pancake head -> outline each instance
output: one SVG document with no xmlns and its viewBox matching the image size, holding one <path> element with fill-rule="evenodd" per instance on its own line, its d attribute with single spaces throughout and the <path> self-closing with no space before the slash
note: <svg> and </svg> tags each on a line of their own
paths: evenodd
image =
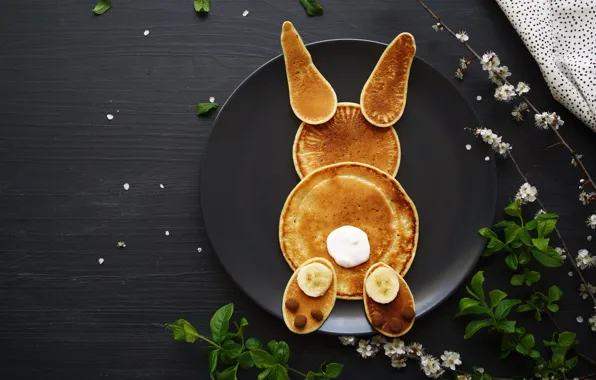
<svg viewBox="0 0 596 380">
<path fill-rule="evenodd" d="M 364 117 L 358 104 L 345 102 L 338 104 L 337 111 L 329 121 L 319 125 L 314 125 L 302 123 L 296 135 L 293 148 L 293 156 L 295 168 L 301 179 L 313 171 L 327 165 L 343 162 L 359 162 L 374 166 L 394 177 L 397 173 L 400 164 L 401 152 L 399 140 L 394 128 L 378 128 L 369 123 Z"/>
<path fill-rule="evenodd" d="M 338 299 L 361 299 L 365 273 L 371 265 L 382 260 L 403 276 L 407 272 L 415 256 L 418 238 L 418 216 L 415 206 L 401 186 L 394 178 L 382 171 L 369 165 L 351 162 L 326 166 L 315 171 L 304 178 L 288 196 L 280 217 L 279 236 L 281 249 L 287 262 L 294 270 L 308 260 L 317 257 L 328 259 L 334 266 L 338 280 Z M 327 236 L 334 230 L 347 224 L 359 228 L 367 234 L 371 249 L 370 258 L 367 262 L 352 268 L 345 268 L 336 264 L 328 253 L 326 243 Z"/>
</svg>

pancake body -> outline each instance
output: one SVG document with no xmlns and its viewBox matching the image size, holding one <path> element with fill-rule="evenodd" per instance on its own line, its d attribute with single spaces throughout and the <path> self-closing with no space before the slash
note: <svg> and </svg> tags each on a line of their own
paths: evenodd
<svg viewBox="0 0 596 380">
<path fill-rule="evenodd" d="M 398 337 L 404 335 L 411 329 L 414 324 L 415 318 L 409 320 L 404 318 L 401 314 L 402 310 L 407 306 L 411 307 L 415 312 L 415 302 L 411 290 L 403 278 L 398 274 L 400 289 L 395 299 L 391 302 L 387 304 L 380 304 L 371 299 L 367 294 L 365 289 L 363 289 L 365 311 L 368 319 L 372 326 L 371 318 L 372 314 L 376 312 L 380 313 L 383 317 L 384 322 L 382 326 L 378 327 L 373 326 L 378 332 L 386 336 L 393 337 Z M 389 326 L 389 320 L 394 317 L 400 318 L 401 329 L 397 332 L 393 331 Z M 377 263 L 369 268 L 365 278 L 369 276 L 374 270 L 380 266 L 387 266 L 382 263 Z"/>
<path fill-rule="evenodd" d="M 376 167 L 394 177 L 397 173 L 400 164 L 401 152 L 399 140 L 394 128 L 378 128 L 369 123 L 363 116 L 359 105 L 354 103 L 339 103 L 335 115 L 327 122 L 316 126 L 306 123 L 302 123 L 296 135 L 293 150 L 294 165 L 301 179 L 313 171 L 327 165 L 343 162 L 360 162 Z"/>
<path fill-rule="evenodd" d="M 382 55 L 365 85 L 361 93 L 360 103 L 362 107 L 362 111 L 367 120 L 374 125 L 380 127 L 388 127 L 396 123 L 401 117 L 405 108 L 410 69 L 416 52 L 416 45 L 413 36 L 408 33 L 400 33 L 388 46 Z"/>
<path fill-rule="evenodd" d="M 294 270 L 310 258 L 321 257 L 328 259 L 333 265 L 337 274 L 338 284 L 338 299 L 362 299 L 363 280 L 366 272 L 371 265 L 380 261 L 386 263 L 397 272 L 403 275 L 407 272 L 414 258 L 418 239 L 418 216 L 415 206 L 401 186 L 393 177 L 370 165 L 352 162 L 347 162 L 327 166 L 313 172 L 307 176 L 296 186 L 287 199 L 281 214 L 279 230 L 280 247 L 288 263 Z M 367 262 L 352 268 L 345 268 L 338 266 L 328 253 L 326 243 L 327 236 L 334 230 L 347 224 L 359 228 L 367 233 L 371 248 L 370 258 Z"/>
<path fill-rule="evenodd" d="M 304 122 L 311 124 L 321 124 L 331 119 L 337 109 L 337 97 L 333 88 L 314 65 L 311 56 L 291 22 L 285 21 L 282 27 L 281 42 L 284 58 L 289 89 L 290 103 L 295 115 Z"/>
<path fill-rule="evenodd" d="M 306 334 L 315 331 L 321 327 L 330 314 L 335 304 L 337 292 L 337 279 L 335 271 L 332 264 L 328 260 L 321 258 L 313 258 L 302 264 L 294 273 L 290 279 L 286 287 L 283 298 L 282 311 L 283 318 L 286 325 L 291 331 L 297 334 Z M 318 262 L 330 268 L 333 273 L 333 280 L 328 290 L 320 297 L 315 298 L 307 296 L 300 288 L 298 284 L 297 277 L 299 270 L 306 265 L 314 262 Z M 300 314 L 306 316 L 307 322 L 304 328 L 297 328 L 294 324 L 294 320 L 295 316 Z M 299 308 L 294 312 L 290 311 L 285 305 L 285 301 L 291 297 L 299 302 Z M 315 320 L 311 315 L 311 311 L 319 309 L 323 314 L 324 318 L 320 321 Z"/>
</svg>

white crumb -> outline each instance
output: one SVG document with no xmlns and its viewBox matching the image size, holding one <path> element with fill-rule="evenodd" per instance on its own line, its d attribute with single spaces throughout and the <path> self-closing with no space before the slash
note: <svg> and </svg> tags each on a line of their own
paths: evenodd
<svg viewBox="0 0 596 380">
<path fill-rule="evenodd" d="M 211 103 L 215 102 L 215 98 L 213 96 L 209 98 L 209 100 Z"/>
<path fill-rule="evenodd" d="M 127 183 L 126 182 L 123 186 L 124 190 L 128 191 L 130 187 L 131 186 Z"/>
<path fill-rule="evenodd" d="M 158 186 L 163 189 L 165 187 L 163 186 L 165 185 L 161 184 Z"/>
<path fill-rule="evenodd" d="M 200 247 L 196 249 L 198 250 L 197 251 L 200 253 L 202 252 L 202 248 Z"/>
<path fill-rule="evenodd" d="M 480 95 L 476 97 L 477 102 L 478 101 L 481 101 L 482 99 L 482 95 L 481 97 Z"/>
<path fill-rule="evenodd" d="M 569 277 L 572 277 L 573 276 L 573 272 L 569 271 L 568 274 Z"/>
<path fill-rule="evenodd" d="M 486 156 L 485 159 L 485 161 L 490 161 L 490 157 L 488 156 Z"/>
<path fill-rule="evenodd" d="M 100 265 L 104 263 L 104 259 L 102 258 L 100 258 L 99 257 L 98 262 Z"/>
<path fill-rule="evenodd" d="M 578 322 L 579 323 L 583 323 L 583 317 L 579 316 L 576 318 L 577 323 Z"/>
<path fill-rule="evenodd" d="M 467 148 L 465 149 L 469 151 L 470 149 L 471 151 L 472 146 L 469 144 L 468 143 L 465 147 Z"/>
<path fill-rule="evenodd" d="M 149 30 L 145 30 L 143 34 L 145 35 L 143 36 L 147 36 L 151 33 L 150 32 Z"/>
<path fill-rule="evenodd" d="M 115 117 L 111 114 L 107 114 L 106 116 L 108 120 L 111 120 Z"/>
<path fill-rule="evenodd" d="M 246 10 L 242 13 L 243 17 L 245 17 L 250 13 L 248 12 L 250 11 Z"/>
<path fill-rule="evenodd" d="M 168 230 L 166 230 L 165 233 L 166 236 L 170 236 L 168 235 L 170 234 Z"/>
<path fill-rule="evenodd" d="M 587 241 L 592 241 L 592 235 L 589 235 L 586 237 Z"/>
</svg>

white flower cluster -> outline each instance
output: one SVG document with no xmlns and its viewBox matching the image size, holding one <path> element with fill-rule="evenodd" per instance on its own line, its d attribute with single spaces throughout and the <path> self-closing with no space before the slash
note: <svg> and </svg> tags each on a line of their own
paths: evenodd
<svg viewBox="0 0 596 380">
<path fill-rule="evenodd" d="M 587 225 L 592 229 L 596 229 L 596 214 L 591 214 L 593 215 L 589 216 L 586 222 Z"/>
<path fill-rule="evenodd" d="M 469 37 L 465 31 L 459 31 L 459 32 L 455 34 L 455 36 L 460 42 L 464 43 L 468 41 L 469 39 Z"/>
<path fill-rule="evenodd" d="M 527 203 L 536 201 L 538 192 L 536 188 L 537 187 L 532 186 L 528 183 L 524 183 L 519 189 L 517 193 L 516 194 L 515 199 L 521 203 L 519 204 L 525 204 Z"/>
<path fill-rule="evenodd" d="M 578 251 L 578 255 L 576 258 L 576 264 L 579 268 L 583 270 L 591 267 L 595 267 L 596 265 L 596 257 L 591 256 L 587 250 L 586 249 L 582 249 Z"/>
<path fill-rule="evenodd" d="M 555 250 L 558 253 L 562 260 L 565 260 L 567 258 L 566 253 L 564 249 L 560 247 L 556 247 Z"/>
<path fill-rule="evenodd" d="M 528 110 L 528 106 L 527 103 L 523 102 L 516 106 L 514 107 L 512 112 L 511 113 L 511 114 L 516 121 L 523 121 L 523 112 Z"/>
<path fill-rule="evenodd" d="M 581 201 L 584 206 L 589 204 L 592 200 L 596 199 L 596 192 L 586 193 L 588 192 L 582 191 L 579 196 L 579 200 Z"/>
<path fill-rule="evenodd" d="M 534 115 L 535 121 L 536 126 L 543 129 L 547 129 L 552 125 L 556 130 L 565 123 L 555 112 L 550 113 L 548 112 L 542 112 L 544 113 Z"/>
<path fill-rule="evenodd" d="M 476 136 L 480 136 L 484 142 L 488 144 L 492 147 L 494 151 L 504 156 L 508 155 L 507 154 L 512 148 L 510 144 L 502 141 L 502 136 L 499 136 L 492 132 L 492 130 L 484 128 L 479 128 L 474 131 Z"/>
<path fill-rule="evenodd" d="M 516 94 L 514 86 L 509 84 L 504 84 L 496 88 L 494 95 L 495 98 L 500 101 L 508 102 L 516 96 L 518 94 Z"/>
<path fill-rule="evenodd" d="M 579 291 L 580 296 L 585 300 L 586 299 L 592 295 L 596 294 L 596 286 L 593 285 L 589 283 L 587 285 L 583 284 L 580 286 Z"/>
<path fill-rule="evenodd" d="M 407 359 L 415 359 L 419 360 L 421 369 L 427 377 L 437 379 L 444 373 L 446 368 L 453 370 L 462 363 L 459 353 L 451 351 L 446 351 L 440 356 L 441 361 L 437 358 L 431 355 L 425 354 L 421 344 L 416 342 L 406 345 L 400 338 L 395 338 L 388 340 L 381 335 L 377 335 L 369 340 L 359 339 L 356 350 L 364 358 L 369 358 L 375 356 L 382 348 L 386 356 L 390 358 L 392 367 L 397 368 L 401 368 L 406 367 Z M 356 338 L 349 336 L 343 336 L 338 338 L 343 345 L 354 345 L 356 342 Z"/>
</svg>

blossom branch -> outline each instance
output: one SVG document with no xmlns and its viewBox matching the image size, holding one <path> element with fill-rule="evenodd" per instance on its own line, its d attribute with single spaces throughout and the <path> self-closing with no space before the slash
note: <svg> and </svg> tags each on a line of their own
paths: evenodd
<svg viewBox="0 0 596 380">
<path fill-rule="evenodd" d="M 562 124 L 562 120 L 556 116 L 551 122 L 545 122 L 543 125 L 549 128 L 554 132 L 560 143 L 566 148 L 573 159 L 574 165 L 580 168 L 585 178 L 584 185 L 591 186 L 596 192 L 596 183 L 592 178 L 584 164 L 581 160 L 581 156 L 568 144 L 558 130 L 558 126 Z M 456 33 L 447 25 L 442 21 L 440 17 L 436 14 L 425 4 L 423 0 L 416 0 L 438 24 L 434 26 L 435 30 L 443 29 L 463 44 L 465 48 L 473 54 L 475 58 L 482 62 L 482 57 L 472 48 L 468 42 L 468 37 L 463 32 Z M 531 102 L 525 94 L 528 91 L 517 91 L 521 97 L 534 113 L 537 122 L 543 122 L 545 119 L 545 113 L 541 113 Z M 505 78 L 509 75 L 496 70 L 491 73 L 512 90 L 515 87 Z M 586 195 L 591 200 L 596 197 L 596 193 Z"/>
</svg>

